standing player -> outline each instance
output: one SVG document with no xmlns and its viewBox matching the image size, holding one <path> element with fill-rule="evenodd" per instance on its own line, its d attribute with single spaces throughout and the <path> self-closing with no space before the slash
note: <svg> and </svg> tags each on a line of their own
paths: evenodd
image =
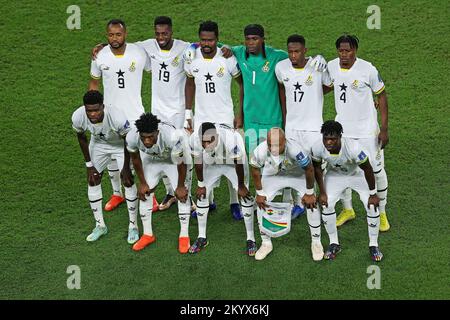
<svg viewBox="0 0 450 320">
<path fill-rule="evenodd" d="M 96 222 L 96 226 L 93 231 L 86 240 L 90 242 L 98 240 L 102 235 L 106 234 L 108 230 L 104 222 L 102 210 L 102 196 L 101 181 L 104 170 L 113 157 L 118 161 L 119 165 L 124 167 L 123 174 L 127 177 L 131 177 L 131 171 L 129 166 L 123 166 L 124 158 L 125 137 L 130 130 L 130 126 L 129 122 L 121 110 L 108 106 L 104 107 L 102 94 L 97 91 L 88 91 L 83 98 L 84 105 L 77 109 L 72 116 L 72 126 L 76 130 L 79 143 L 86 162 L 88 181 L 88 196 L 90 203 Z M 129 202 L 128 210 L 129 214 L 129 220 L 128 243 L 133 244 L 139 239 L 138 226 L 136 219 L 136 207 L 137 203 L 136 194 L 136 187 L 134 184 L 129 187 L 125 186 L 125 196 L 130 199 L 134 197 L 134 200 Z M 86 135 L 87 130 L 91 133 L 91 138 L 89 144 Z"/>
<path fill-rule="evenodd" d="M 319 202 L 323 207 L 322 214 L 322 218 L 330 239 L 330 244 L 323 258 L 333 260 L 341 249 L 339 244 L 336 223 L 335 205 L 343 191 L 349 187 L 357 192 L 366 209 L 367 217 L 369 240 L 369 250 L 372 260 L 379 261 L 382 259 L 383 255 L 378 247 L 378 238 L 380 222 L 380 216 L 377 210 L 380 200 L 377 195 L 374 173 L 371 166 L 369 158 L 365 153 L 361 145 L 354 139 L 342 137 L 343 129 L 340 123 L 332 120 L 325 122 L 322 126 L 321 132 L 323 136 L 323 141 L 317 141 L 312 148 L 312 157 L 314 164 L 316 180 L 319 186 L 320 191 Z M 321 167 L 322 161 L 326 161 L 327 165 L 327 172 L 324 182 L 323 173 Z"/>
<path fill-rule="evenodd" d="M 239 85 L 241 101 L 243 96 L 242 77 L 236 59 L 233 57 L 227 59 L 223 57 L 221 52 L 217 47 L 219 32 L 217 23 L 211 21 L 207 21 L 200 24 L 199 29 L 200 46 L 197 50 L 195 57 L 191 62 L 185 64 L 185 70 L 188 77 L 186 81 L 185 91 L 186 107 L 186 115 L 190 128 L 197 132 L 201 124 L 205 122 L 219 122 L 230 127 L 234 127 L 234 111 L 231 93 L 231 84 L 233 77 Z M 242 219 L 242 214 L 239 207 L 237 195 L 231 183 L 228 183 L 230 198 L 230 208 L 234 219 L 238 220 Z M 195 95 L 195 114 L 192 125 L 191 112 L 194 100 Z"/>
<path fill-rule="evenodd" d="M 152 228 L 152 207 L 154 191 L 163 175 L 168 177 L 171 183 L 171 187 L 176 190 L 178 198 L 178 213 L 180 224 L 180 229 L 178 251 L 183 254 L 187 252 L 190 246 L 189 234 L 190 200 L 185 184 L 185 180 L 187 167 L 186 163 L 190 160 L 187 138 L 183 130 L 178 130 L 170 124 L 159 121 L 157 117 L 150 113 L 144 113 L 135 123 L 136 127 L 127 136 L 127 148 L 130 153 L 140 184 L 138 190 L 138 194 L 140 201 L 140 213 L 143 226 L 143 236 L 133 245 L 133 250 L 140 251 L 156 240 Z"/>
<path fill-rule="evenodd" d="M 302 150 L 301 146 L 293 140 L 287 140 L 281 128 L 272 128 L 268 134 L 267 140 L 261 143 L 253 152 L 251 156 L 250 162 L 253 180 L 255 185 L 257 195 L 256 200 L 256 204 L 263 210 L 266 206 L 265 201 L 271 201 L 279 191 L 285 188 L 292 188 L 297 191 L 300 195 L 307 208 L 307 217 L 312 239 L 311 246 L 312 255 L 315 262 L 323 259 L 323 248 L 320 239 L 321 230 L 320 217 L 320 211 L 316 208 L 316 199 L 314 195 L 314 169 L 309 156 L 309 152 Z M 273 248 L 270 236 L 266 235 L 261 231 L 262 244 L 256 253 L 255 260 L 262 260 L 271 252 Z"/>
<path fill-rule="evenodd" d="M 198 180 L 197 197 L 197 203 L 198 237 L 189 250 L 190 253 L 197 253 L 208 245 L 206 234 L 207 217 L 209 209 L 208 196 L 212 189 L 218 185 L 222 176 L 225 176 L 231 183 L 235 192 L 239 192 L 247 236 L 246 251 L 249 256 L 254 256 L 256 251 L 256 244 L 254 236 L 254 227 L 253 210 L 254 202 L 248 190 L 249 181 L 248 172 L 248 166 L 243 139 L 240 134 L 231 127 L 221 124 L 214 124 L 210 122 L 203 122 L 200 126 L 198 131 L 191 135 L 190 140 L 190 145 L 194 159 L 194 165 Z"/>
<path fill-rule="evenodd" d="M 336 121 L 340 122 L 344 129 L 344 136 L 357 140 L 362 147 L 367 151 L 376 179 L 378 197 L 380 198 L 380 231 L 387 231 L 390 227 L 386 213 L 387 192 L 388 184 L 387 177 L 384 167 L 384 149 L 389 140 L 388 131 L 388 107 L 387 96 L 384 83 L 377 69 L 371 63 L 356 57 L 359 39 L 355 36 L 345 34 L 337 39 L 336 46 L 339 57 L 331 61 L 328 66 L 330 76 L 334 84 L 335 105 L 337 114 Z M 355 218 L 355 213 L 351 204 L 351 190 L 343 201 L 344 209 L 337 219 L 338 227 L 347 221 Z M 378 108 L 380 112 L 381 128 L 379 127 L 377 119 L 377 110 L 374 104 L 373 93 L 377 96 L 379 104 Z"/>
<path fill-rule="evenodd" d="M 275 66 L 275 72 L 279 85 L 282 110 L 286 110 L 286 139 L 291 139 L 301 144 L 305 151 L 309 152 L 314 142 L 321 139 L 320 130 L 322 123 L 324 87 L 329 88 L 332 84 L 327 72 L 320 72 L 311 66 L 312 58 L 306 56 L 307 49 L 305 45 L 305 40 L 303 36 L 294 34 L 288 37 L 287 42 L 288 54 L 289 58 L 281 61 Z M 300 204 L 300 197 L 298 197 L 294 203 Z M 294 211 L 293 214 L 298 214 L 298 211 Z"/>
<path fill-rule="evenodd" d="M 107 36 L 109 45 L 99 52 L 97 58 L 91 62 L 91 80 L 89 84 L 89 90 L 98 90 L 100 85 L 100 78 L 102 78 L 102 82 L 105 99 L 105 104 L 113 106 L 123 111 L 128 120 L 132 123 L 144 112 L 141 96 L 142 76 L 144 70 L 150 71 L 150 61 L 143 50 L 135 45 L 126 42 L 127 33 L 125 24 L 122 20 L 114 19 L 107 23 Z M 114 193 L 106 205 L 105 210 L 109 211 L 114 209 L 121 203 L 125 201 L 121 189 L 121 185 L 118 164 L 114 161 L 108 168 Z M 136 194 L 130 198 L 127 198 L 127 203 L 129 207 L 133 205 Z M 129 155 L 125 149 L 125 166 L 129 166 Z M 124 186 L 131 186 L 132 182 L 129 178 L 128 181 L 124 181 Z"/>
</svg>

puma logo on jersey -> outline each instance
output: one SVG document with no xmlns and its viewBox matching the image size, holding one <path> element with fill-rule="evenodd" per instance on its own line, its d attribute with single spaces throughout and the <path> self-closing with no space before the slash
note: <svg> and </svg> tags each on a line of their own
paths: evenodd
<svg viewBox="0 0 450 320">
<path fill-rule="evenodd" d="M 287 76 L 287 78 L 283 79 L 284 82 L 288 82 L 290 80 Z"/>
<path fill-rule="evenodd" d="M 109 66 L 105 65 L 106 64 L 102 64 L 99 66 L 100 70 L 105 71 L 110 69 Z"/>
<path fill-rule="evenodd" d="M 196 67 L 194 70 L 193 68 L 193 73 L 198 73 L 199 71 L 198 67 L 197 69 Z"/>
</svg>

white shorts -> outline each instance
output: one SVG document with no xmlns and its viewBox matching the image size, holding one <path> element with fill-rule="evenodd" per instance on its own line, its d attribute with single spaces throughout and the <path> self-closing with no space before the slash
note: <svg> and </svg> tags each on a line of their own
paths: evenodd
<svg viewBox="0 0 450 320">
<path fill-rule="evenodd" d="M 119 170 L 123 169 L 124 162 L 124 146 L 114 146 L 106 144 L 101 144 L 90 141 L 89 147 L 89 151 L 92 163 L 96 169 L 99 173 L 103 172 L 107 167 L 107 166 L 114 158 L 117 162 Z"/>
<path fill-rule="evenodd" d="M 178 184 L 178 176 L 177 165 L 170 162 L 161 162 L 155 161 L 147 154 L 140 151 L 140 155 L 142 162 L 144 174 L 147 183 L 150 189 L 156 188 L 159 182 L 162 177 L 167 176 L 173 189 L 175 190 Z"/>
<path fill-rule="evenodd" d="M 304 175 L 300 176 L 289 176 L 267 175 L 262 175 L 262 185 L 263 191 L 267 197 L 267 201 L 272 201 L 279 192 L 286 188 L 291 188 L 297 191 L 300 197 L 303 197 L 306 191 L 306 179 Z"/>
<path fill-rule="evenodd" d="M 235 165 L 229 164 L 220 164 L 208 165 L 204 164 L 203 168 L 203 172 L 204 182 L 206 188 L 207 196 L 208 198 L 210 191 L 219 186 L 221 177 L 224 176 L 230 181 L 233 186 L 233 189 L 238 190 L 238 178 L 235 169 Z M 249 187 L 248 165 L 246 161 L 244 164 L 244 182 L 247 188 Z"/>
<path fill-rule="evenodd" d="M 374 137 L 372 138 L 351 138 L 358 142 L 369 157 L 369 160 L 372 167 L 374 173 L 377 173 L 384 168 L 384 150 L 379 146 L 378 141 L 378 137 Z"/>
<path fill-rule="evenodd" d="M 363 172 L 362 170 L 358 170 L 354 175 L 350 176 L 341 175 L 330 172 L 325 175 L 324 180 L 325 186 L 328 198 L 328 208 L 324 208 L 324 212 L 334 212 L 334 208 L 336 203 L 343 195 L 343 193 L 346 188 L 350 188 L 358 193 L 361 199 L 367 212 L 368 210 L 367 206 L 369 195 L 369 188 Z"/>
<path fill-rule="evenodd" d="M 294 130 L 290 129 L 292 130 L 287 130 L 285 134 L 287 139 L 292 140 L 298 143 L 310 154 L 312 146 L 319 140 L 322 140 L 322 135 L 320 132 L 308 131 Z"/>
<path fill-rule="evenodd" d="M 184 126 L 185 114 L 183 113 L 178 113 L 171 115 L 169 119 L 168 117 L 161 115 L 157 115 L 158 119 L 159 119 L 164 122 L 166 122 L 172 125 L 177 129 L 182 129 Z"/>
</svg>

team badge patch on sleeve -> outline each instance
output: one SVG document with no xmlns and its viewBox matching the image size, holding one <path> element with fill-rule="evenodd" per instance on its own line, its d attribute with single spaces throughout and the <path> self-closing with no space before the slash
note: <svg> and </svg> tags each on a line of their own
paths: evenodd
<svg viewBox="0 0 450 320">
<path fill-rule="evenodd" d="M 363 152 L 365 151 L 361 151 L 358 156 L 358 159 L 361 161 L 365 160 L 367 157 L 367 155 Z"/>
<path fill-rule="evenodd" d="M 296 155 L 296 159 L 299 166 L 303 168 L 307 167 L 309 163 L 309 157 L 307 157 L 302 153 L 304 152 L 300 152 L 300 153 Z"/>
</svg>

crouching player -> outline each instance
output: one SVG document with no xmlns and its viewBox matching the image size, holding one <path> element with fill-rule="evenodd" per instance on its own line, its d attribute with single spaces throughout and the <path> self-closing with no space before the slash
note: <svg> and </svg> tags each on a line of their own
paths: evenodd
<svg viewBox="0 0 450 320">
<path fill-rule="evenodd" d="M 72 116 L 72 125 L 76 132 L 80 146 L 86 162 L 88 183 L 88 197 L 94 216 L 96 222 L 96 226 L 90 235 L 85 239 L 90 242 L 98 240 L 101 236 L 106 234 L 108 231 L 103 218 L 102 205 L 102 194 L 101 181 L 103 173 L 109 163 L 115 158 L 122 169 L 122 178 L 125 188 L 125 197 L 127 201 L 129 216 L 128 244 L 134 244 L 139 239 L 138 227 L 136 219 L 137 213 L 136 209 L 137 205 L 137 189 L 133 181 L 130 165 L 130 159 L 124 156 L 125 138 L 130 129 L 130 125 L 124 113 L 120 110 L 103 104 L 103 97 L 100 92 L 92 90 L 87 92 L 83 98 L 84 105 L 77 109 Z M 89 145 L 86 134 L 88 130 L 91 134 Z"/>
<path fill-rule="evenodd" d="M 177 130 L 173 125 L 160 121 L 156 116 L 148 112 L 141 115 L 127 136 L 127 148 L 130 153 L 136 173 L 139 179 L 138 196 L 140 200 L 140 214 L 143 226 L 143 236 L 133 245 L 133 250 L 140 251 L 156 240 L 152 228 L 152 207 L 155 189 L 162 177 L 168 176 L 171 186 L 175 190 L 178 201 L 178 213 L 180 224 L 180 229 L 178 249 L 181 254 L 187 253 L 190 245 L 189 233 L 188 233 L 190 213 L 190 201 L 185 181 L 187 166 L 190 162 L 190 158 L 186 136 L 183 130 Z"/>
<path fill-rule="evenodd" d="M 341 249 L 339 244 L 336 223 L 335 205 L 346 188 L 351 188 L 357 192 L 366 209 L 367 215 L 369 242 L 369 250 L 372 260 L 379 261 L 382 259 L 383 255 L 378 247 L 378 238 L 380 223 L 380 216 L 378 212 L 379 200 L 376 187 L 374 174 L 368 157 L 356 140 L 348 138 L 342 137 L 343 129 L 340 123 L 332 120 L 328 120 L 322 125 L 321 132 L 323 137 L 323 141 L 317 141 L 312 148 L 312 157 L 314 165 L 316 180 L 319 186 L 320 191 L 319 202 L 323 207 L 322 214 L 323 221 L 330 240 L 330 244 L 324 255 L 325 259 L 334 259 Z M 324 180 L 321 165 L 323 159 L 327 164 L 327 172 Z"/>
<path fill-rule="evenodd" d="M 254 202 L 248 190 L 249 183 L 248 166 L 244 143 L 243 139 L 238 132 L 226 125 L 222 124 L 214 124 L 210 122 L 203 122 L 198 131 L 191 135 L 190 140 L 191 151 L 194 157 L 194 162 L 195 170 L 198 180 L 198 186 L 196 194 L 197 198 L 197 204 L 198 238 L 190 248 L 188 252 L 193 253 L 198 252 L 208 245 L 206 234 L 207 219 L 209 208 L 209 194 L 219 183 L 222 176 L 225 176 L 231 184 L 234 190 L 239 196 L 242 209 L 247 236 L 246 249 L 247 255 L 254 256 L 256 252 L 256 245 L 254 235 L 254 227 L 253 208 Z"/>
<path fill-rule="evenodd" d="M 256 202 L 259 208 L 266 209 L 266 201 L 271 201 L 279 191 L 285 188 L 292 188 L 297 191 L 302 198 L 303 203 L 307 209 L 307 218 L 310 229 L 312 241 L 311 246 L 312 255 L 314 261 L 318 261 L 322 260 L 324 254 L 322 245 L 320 239 L 321 232 L 320 213 L 316 206 L 316 199 L 314 193 L 314 169 L 308 154 L 302 150 L 300 146 L 292 140 L 286 140 L 284 132 L 281 128 L 272 128 L 267 135 L 267 140 L 258 145 L 256 149 L 252 152 L 250 163 L 252 175 L 256 190 Z M 273 249 L 271 237 L 261 232 L 262 244 L 255 256 L 255 260 L 263 260 Z"/>
</svg>

